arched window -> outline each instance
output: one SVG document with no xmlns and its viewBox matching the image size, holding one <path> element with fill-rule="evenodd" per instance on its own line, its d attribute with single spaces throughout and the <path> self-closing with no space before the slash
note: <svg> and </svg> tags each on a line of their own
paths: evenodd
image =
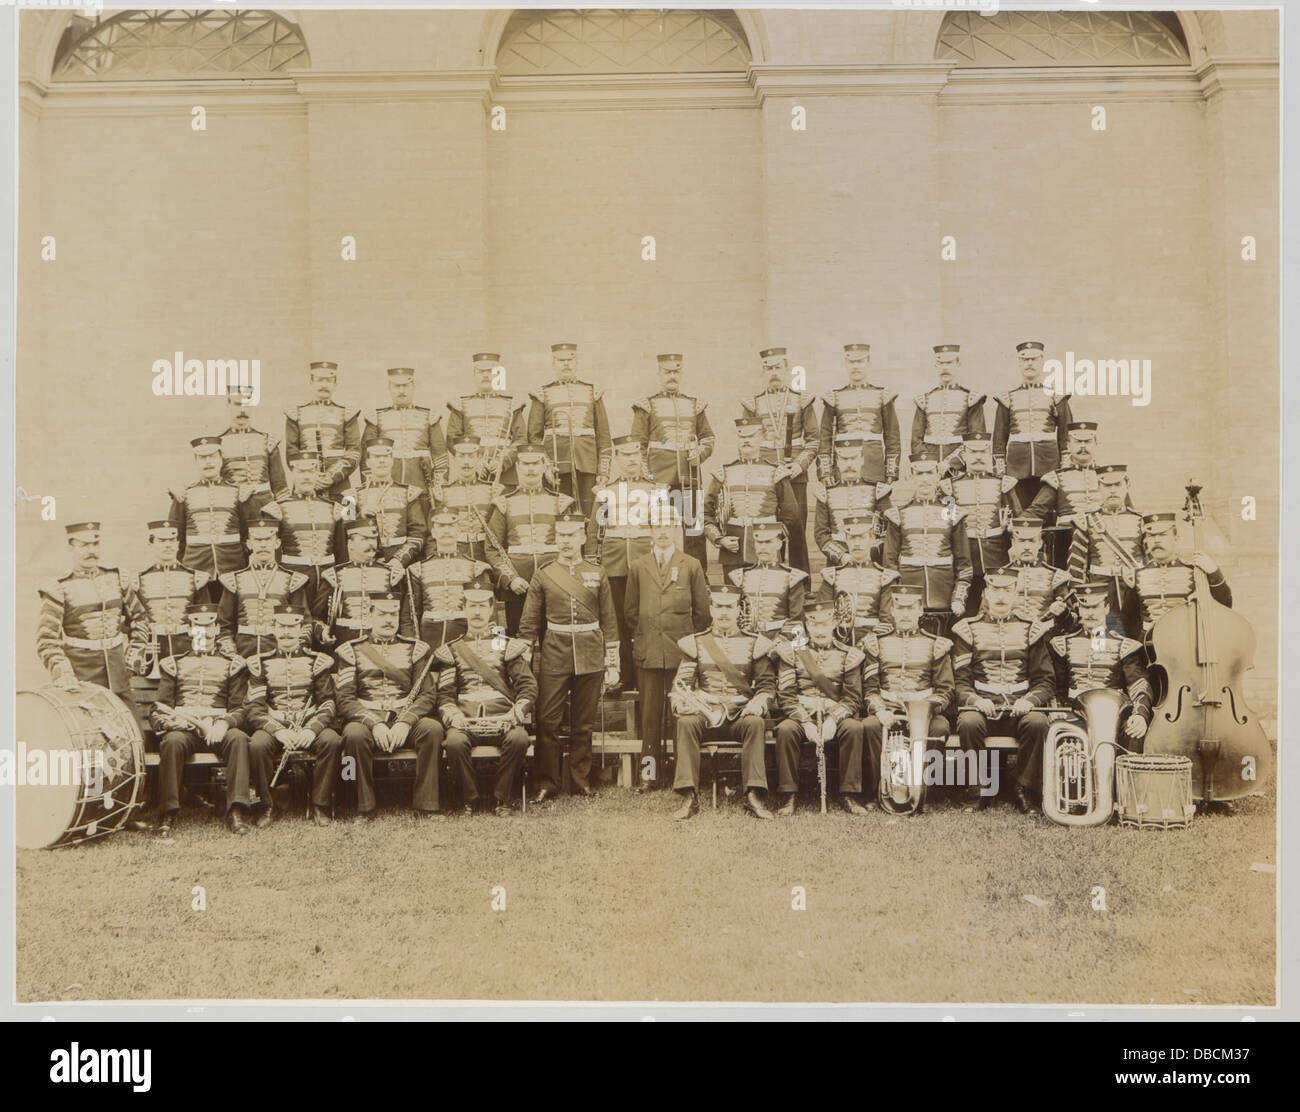
<svg viewBox="0 0 1300 1112">
<path fill-rule="evenodd" d="M 539 10 L 514 12 L 503 33 L 495 61 L 500 74 L 508 76 L 587 73 L 744 72 L 751 57 L 746 37 L 734 12 L 727 10 L 641 10 Z"/>
<path fill-rule="evenodd" d="M 53 80 L 135 80 L 157 78 L 217 78 L 232 75 L 248 78 L 277 77 L 289 66 L 301 67 L 310 63 L 306 45 L 299 28 L 274 12 L 257 10 L 167 10 L 155 11 L 127 10 L 106 18 L 74 17 L 58 47 L 52 73 Z"/>
<path fill-rule="evenodd" d="M 956 59 L 961 67 L 989 67 L 1156 65 L 1180 65 L 1189 62 L 1187 45 L 1176 13 L 1127 11 L 1001 11 L 986 17 L 973 10 L 947 14 L 940 29 L 935 55 L 937 59 Z"/>
</svg>

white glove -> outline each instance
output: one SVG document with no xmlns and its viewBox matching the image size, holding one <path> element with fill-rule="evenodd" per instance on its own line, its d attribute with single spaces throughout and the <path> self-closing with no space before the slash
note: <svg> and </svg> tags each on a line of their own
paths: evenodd
<svg viewBox="0 0 1300 1112">
<path fill-rule="evenodd" d="M 980 712 L 987 718 L 991 718 L 996 716 L 996 709 L 993 701 L 987 698 L 980 697 L 973 700 L 972 707 Z"/>
<path fill-rule="evenodd" d="M 512 592 L 518 595 L 525 594 L 529 587 L 528 581 L 517 575 L 510 583 L 509 586 Z"/>
<path fill-rule="evenodd" d="M 834 740 L 838 729 L 838 722 L 832 718 L 826 718 L 822 725 L 821 738 L 824 743 Z"/>
<path fill-rule="evenodd" d="M 1148 724 L 1144 719 L 1137 715 L 1130 715 L 1126 721 L 1125 726 L 1125 733 L 1128 737 L 1136 740 L 1144 737 L 1147 731 Z"/>
<path fill-rule="evenodd" d="M 395 750 L 403 745 L 409 734 L 410 728 L 409 724 L 402 722 L 397 722 L 389 728 L 389 738 L 391 749 Z"/>
<path fill-rule="evenodd" d="M 205 740 L 210 747 L 215 747 L 219 745 L 227 732 L 229 725 L 225 719 L 215 719 L 205 725 Z"/>
<path fill-rule="evenodd" d="M 888 708 L 882 708 L 876 715 L 884 730 L 890 730 L 897 720 L 895 716 Z"/>
<path fill-rule="evenodd" d="M 1034 704 L 1026 697 L 1021 697 L 1014 702 L 1011 708 L 1012 713 L 1019 716 L 1029 713 L 1035 709 Z"/>
</svg>

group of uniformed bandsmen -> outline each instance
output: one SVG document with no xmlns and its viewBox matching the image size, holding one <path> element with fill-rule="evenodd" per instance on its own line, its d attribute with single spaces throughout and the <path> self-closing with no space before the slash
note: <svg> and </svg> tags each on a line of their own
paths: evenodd
<svg viewBox="0 0 1300 1112">
<path fill-rule="evenodd" d="M 537 802 L 558 793 L 566 709 L 572 791 L 590 795 L 592 737 L 604 692 L 621 687 L 641 692 L 643 789 L 668 785 L 661 734 L 676 728 L 674 787 L 684 797 L 675 818 L 695 814 L 701 743 L 718 736 L 741 742 L 745 808 L 762 819 L 793 812 L 801 760 L 815 743 L 837 743 L 839 802 L 856 815 L 876 792 L 884 733 L 897 727 L 910 694 L 929 691 L 937 746 L 954 726 L 963 749 L 980 750 L 993 722 L 1020 740 L 1014 798 L 1023 812 L 1033 809 L 1049 707 L 1097 685 L 1125 693 L 1124 739 L 1138 749 L 1152 711 L 1145 633 L 1163 612 L 1190 595 L 1196 565 L 1221 603 L 1232 599 L 1217 565 L 1199 552 L 1186 563 L 1176 551 L 1178 513 L 1137 513 L 1124 464 L 1095 464 L 1096 423 L 1073 420 L 1067 399 L 1043 390 L 1043 344 L 1027 340 L 1016 348 L 1022 382 L 996 399 L 993 434 L 986 431 L 985 398 L 959 385 L 959 346 L 934 347 L 938 384 L 915 399 L 907 480 L 899 482 L 902 443 L 893 394 L 869 381 L 869 344 L 844 345 L 847 382 L 822 402 L 793 386 L 785 348 L 761 351 L 762 389 L 740 405 L 737 458 L 703 477 L 715 440 L 703 403 L 682 391 L 683 356 L 659 355 L 659 391 L 633 405 L 629 434 L 613 437 L 601 392 L 578 377 L 576 344 L 553 345 L 554 379 L 526 400 L 501 390 L 497 353 L 473 355 L 473 390 L 448 404 L 447 420 L 414 402 L 414 371 L 389 369 L 390 406 L 362 414 L 336 403 L 337 365 L 311 363 L 311 399 L 287 411 L 284 444 L 253 426 L 247 391 L 231 387 L 227 430 L 192 440 L 198 477 L 172 493 L 170 514 L 147 525 L 155 563 L 132 578 L 99 564 L 99 523 L 67 525 L 73 570 L 40 588 L 39 656 L 57 684 L 99 683 L 126 699 L 157 678 L 149 719 L 159 743 L 158 829 L 173 831 L 186 757 L 208 746 L 226 763 L 226 813 L 236 834 L 272 822 L 272 783 L 287 751 L 312 753 L 312 820 L 328 826 L 342 782 L 354 782 L 358 817 L 375 812 L 374 757 L 406 746 L 416 752 L 415 813 L 437 814 L 443 752 L 466 813 L 480 804 L 470 753 L 476 743 L 500 748 L 491 806 L 508 815 L 530 742 Z M 821 476 L 812 534 L 827 562 L 813 590 L 807 541 L 808 486 L 814 469 Z M 776 801 L 771 798 L 765 758 L 766 719 L 775 719 Z M 724 585 L 707 590 L 708 545 L 715 550 Z"/>
</svg>

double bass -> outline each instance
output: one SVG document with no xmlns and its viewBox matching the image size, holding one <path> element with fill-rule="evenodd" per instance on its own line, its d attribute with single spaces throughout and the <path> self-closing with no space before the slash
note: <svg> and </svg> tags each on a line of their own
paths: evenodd
<svg viewBox="0 0 1300 1112">
<path fill-rule="evenodd" d="M 1251 625 L 1235 611 L 1211 598 L 1207 573 L 1193 566 L 1193 589 L 1186 603 L 1173 607 L 1155 622 L 1149 635 L 1155 661 L 1151 676 L 1165 695 L 1155 709 L 1144 743 L 1143 753 L 1187 756 L 1192 760 L 1192 795 L 1207 802 L 1229 800 L 1256 792 L 1273 771 L 1273 756 L 1258 715 L 1246 705 L 1243 695 L 1243 673 L 1253 666 L 1255 635 Z M 1194 551 L 1200 551 L 1196 527 L 1203 514 L 1199 498 L 1200 487 L 1189 482 L 1184 509 L 1191 524 Z"/>
</svg>

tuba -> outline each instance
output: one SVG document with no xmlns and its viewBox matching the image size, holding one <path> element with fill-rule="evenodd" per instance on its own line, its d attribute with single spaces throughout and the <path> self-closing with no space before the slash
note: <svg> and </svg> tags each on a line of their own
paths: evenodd
<svg viewBox="0 0 1300 1112">
<path fill-rule="evenodd" d="M 1069 826 L 1104 825 L 1110 818 L 1114 808 L 1114 769 L 1118 723 L 1124 700 L 1120 692 L 1107 688 L 1094 688 L 1080 693 L 1076 700 L 1082 711 L 1084 728 L 1068 720 L 1053 722 L 1044 743 L 1042 808 L 1045 816 L 1058 824 Z"/>
<path fill-rule="evenodd" d="M 891 814 L 912 814 L 921 810 L 924 794 L 923 769 L 933 703 L 930 690 L 913 693 L 905 701 L 907 730 L 896 729 L 888 731 L 883 739 L 878 797 L 882 809 Z"/>
</svg>

